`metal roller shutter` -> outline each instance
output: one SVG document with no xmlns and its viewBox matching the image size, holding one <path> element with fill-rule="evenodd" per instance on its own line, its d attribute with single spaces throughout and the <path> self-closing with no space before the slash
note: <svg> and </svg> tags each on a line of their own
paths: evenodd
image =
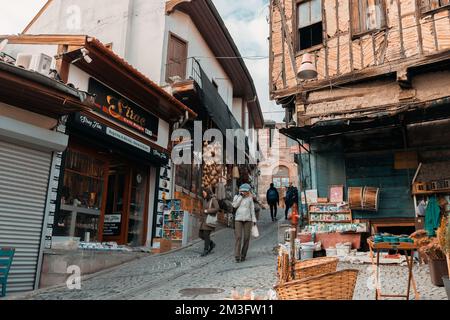
<svg viewBox="0 0 450 320">
<path fill-rule="evenodd" d="M 8 282 L 8 292 L 28 291 L 34 289 L 42 232 L 51 160 L 51 153 L 39 151 L 0 141 L 0 247 L 11 247 L 16 249 L 16 254 L 12 265 Z"/>
</svg>

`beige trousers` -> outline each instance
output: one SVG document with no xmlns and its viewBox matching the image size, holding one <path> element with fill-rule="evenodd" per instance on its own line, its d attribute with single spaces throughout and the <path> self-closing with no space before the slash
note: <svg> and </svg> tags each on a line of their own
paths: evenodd
<svg viewBox="0 0 450 320">
<path fill-rule="evenodd" d="M 235 257 L 238 258 L 246 258 L 249 246 L 251 236 L 251 232 L 253 224 L 253 222 L 251 221 L 245 222 L 239 221 L 235 221 Z"/>
</svg>

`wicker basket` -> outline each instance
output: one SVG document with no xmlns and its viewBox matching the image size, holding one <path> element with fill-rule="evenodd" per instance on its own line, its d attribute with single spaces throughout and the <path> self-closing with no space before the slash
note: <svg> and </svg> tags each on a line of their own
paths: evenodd
<svg viewBox="0 0 450 320">
<path fill-rule="evenodd" d="M 295 267 L 295 280 L 299 280 L 328 273 L 332 273 L 336 271 L 339 259 L 334 257 L 325 257 L 321 258 L 318 258 L 301 261 L 297 261 Z M 291 276 L 289 272 L 289 260 L 288 256 L 283 255 L 282 257 L 279 257 L 279 282 L 282 283 L 292 280 Z"/>
<path fill-rule="evenodd" d="M 344 270 L 336 272 L 317 276 L 301 280 L 283 283 L 274 287 L 280 300 L 352 300 L 357 279 L 358 274 L 358 270 Z"/>
</svg>

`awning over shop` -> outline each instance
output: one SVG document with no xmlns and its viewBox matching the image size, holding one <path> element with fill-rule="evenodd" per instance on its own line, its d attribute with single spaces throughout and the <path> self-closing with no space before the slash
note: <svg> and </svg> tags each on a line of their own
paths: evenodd
<svg viewBox="0 0 450 320">
<path fill-rule="evenodd" d="M 320 121 L 311 126 L 295 127 L 280 130 L 281 133 L 287 136 L 301 140 L 307 141 L 311 139 L 362 131 L 373 129 L 402 125 L 406 125 L 450 118 L 450 96 L 436 100 L 410 103 L 403 106 L 399 107 L 394 111 L 382 111 L 374 113 L 369 116 L 362 116 L 358 118 L 345 119 L 345 118 L 334 120 Z M 388 110 L 389 106 L 384 107 L 380 106 L 380 110 Z"/>
<path fill-rule="evenodd" d="M 41 114 L 55 118 L 75 112 L 89 109 L 91 105 L 90 95 L 86 93 L 70 87 L 37 72 L 26 70 L 4 62 L 0 62 L 0 102 L 8 104 Z"/>
<path fill-rule="evenodd" d="M 220 96 L 217 92 L 217 90 L 202 69 L 200 69 L 201 75 L 201 84 L 198 84 L 201 86 L 203 98 L 203 106 L 207 112 L 210 117 L 224 135 L 225 137 L 227 129 L 240 129 L 241 127 L 230 110 L 227 105 Z"/>
</svg>

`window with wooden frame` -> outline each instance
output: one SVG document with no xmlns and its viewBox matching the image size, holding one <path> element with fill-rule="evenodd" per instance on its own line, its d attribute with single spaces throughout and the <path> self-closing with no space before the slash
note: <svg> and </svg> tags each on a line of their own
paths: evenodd
<svg viewBox="0 0 450 320">
<path fill-rule="evenodd" d="M 420 0 L 421 11 L 422 13 L 426 13 L 432 11 L 437 10 L 441 8 L 448 7 L 450 8 L 450 0 Z"/>
<path fill-rule="evenodd" d="M 187 63 L 188 47 L 187 42 L 178 37 L 170 32 L 169 36 L 168 47 L 168 51 L 166 71 L 166 81 L 168 82 L 174 77 L 179 77 L 182 79 L 186 79 Z"/>
<path fill-rule="evenodd" d="M 297 50 L 299 51 L 311 48 L 315 46 L 323 44 L 322 1 L 323 0 L 297 0 L 297 18 L 296 22 L 297 36 Z"/>
<path fill-rule="evenodd" d="M 352 35 L 355 36 L 361 35 L 373 31 L 380 30 L 386 26 L 386 15 L 383 0 L 351 0 L 352 20 Z"/>
</svg>

